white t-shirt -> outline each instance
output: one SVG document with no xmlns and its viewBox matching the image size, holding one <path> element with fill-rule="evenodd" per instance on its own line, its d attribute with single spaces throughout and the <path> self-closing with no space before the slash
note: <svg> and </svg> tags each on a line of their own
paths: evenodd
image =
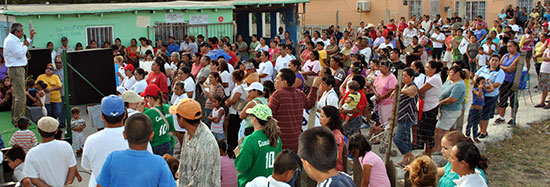
<svg viewBox="0 0 550 187">
<path fill-rule="evenodd" d="M 195 88 L 195 83 L 192 77 L 190 75 L 188 78 L 184 80 L 184 89 L 186 93 L 187 91 L 186 95 L 189 92 L 193 92 L 192 99 L 195 99 L 195 92 L 194 94 Z"/>
<path fill-rule="evenodd" d="M 285 57 L 280 56 L 276 59 L 276 63 L 274 68 L 275 70 L 275 72 L 279 72 L 280 70 L 284 68 L 288 68 L 288 66 L 292 58 L 291 56 L 287 54 Z"/>
<path fill-rule="evenodd" d="M 99 174 L 106 159 L 108 155 L 112 152 L 116 150 L 125 150 L 129 148 L 127 140 L 123 136 L 124 127 L 118 127 L 116 128 L 106 128 L 91 135 L 86 139 L 83 150 L 81 164 L 82 168 L 87 170 L 91 170 L 92 172 L 88 186 L 91 187 L 96 187 L 96 179 Z M 152 153 L 152 149 L 149 143 L 148 147 L 148 151 Z M 72 147 L 71 150 L 72 153 Z"/>
<path fill-rule="evenodd" d="M 139 94 L 144 91 L 147 86 L 147 83 L 145 79 L 143 79 L 141 80 L 136 82 L 131 88 L 131 90 L 138 94 Z"/>
<path fill-rule="evenodd" d="M 520 29 L 520 27 L 516 24 L 512 25 L 510 25 L 512 29 L 514 32 L 518 32 Z"/>
<path fill-rule="evenodd" d="M 259 69 L 257 71 L 259 75 L 263 74 L 267 74 L 267 76 L 260 78 L 260 82 L 262 82 L 262 83 L 267 80 L 270 80 L 271 82 L 273 71 L 273 64 L 269 61 L 265 61 L 267 62 L 261 62 L 259 65 Z"/>
<path fill-rule="evenodd" d="M 446 39 L 444 34 L 440 32 L 439 34 L 435 33 L 432 34 L 431 38 L 435 38 L 436 40 L 440 40 L 444 41 Z M 438 42 L 434 40 L 432 40 L 433 44 L 433 47 L 436 48 L 443 48 L 443 43 Z"/>
<path fill-rule="evenodd" d="M 386 44 L 385 42 L 383 43 L 381 43 L 378 48 L 379 49 L 381 49 L 389 47 L 392 49 L 394 48 L 393 44 L 391 42 Z"/>
<path fill-rule="evenodd" d="M 325 106 L 333 106 L 337 108 L 338 108 L 338 96 L 336 92 L 335 93 L 334 88 L 331 89 L 331 90 L 324 92 L 323 93 L 320 99 L 319 99 L 317 108 L 320 109 L 324 107 Z M 320 114 L 318 111 L 317 115 L 320 116 Z"/>
<path fill-rule="evenodd" d="M 442 81 L 439 73 L 438 73 L 436 74 L 435 74 L 431 77 L 429 77 L 426 83 L 431 85 L 433 87 L 432 88 L 426 91 L 424 101 L 424 111 L 428 111 L 438 106 L 439 101 L 439 97 L 441 93 L 442 89 Z"/>
<path fill-rule="evenodd" d="M 425 20 L 421 22 L 421 25 L 425 32 L 428 32 L 430 30 L 431 22 L 429 21 L 425 21 Z"/>
<path fill-rule="evenodd" d="M 476 173 L 465 175 L 456 180 L 452 181 L 456 184 L 457 184 L 457 187 L 473 187 L 471 186 L 480 187 L 487 187 L 487 185 L 484 178 L 482 177 L 480 172 L 476 170 Z"/>
<path fill-rule="evenodd" d="M 541 65 L 540 72 L 543 73 L 550 73 L 550 61 L 543 61 Z M 545 56 L 550 55 L 550 48 L 546 48 L 548 49 L 545 49 L 543 56 Z"/>
<path fill-rule="evenodd" d="M 243 89 L 247 88 L 247 84 L 245 83 L 244 83 L 240 85 L 236 85 L 233 90 L 230 98 L 234 98 L 233 97 L 235 93 L 240 93 L 240 99 L 247 101 L 247 91 Z M 229 107 L 229 114 L 238 114 L 236 110 L 232 107 Z"/>
<path fill-rule="evenodd" d="M 364 55 L 365 59 L 367 62 L 370 61 L 370 56 L 371 58 L 372 51 L 370 47 L 367 47 L 359 51 L 359 53 Z"/>
<path fill-rule="evenodd" d="M 261 47 L 261 44 L 259 45 L 255 48 L 255 51 L 259 52 L 268 51 L 269 50 L 269 46 L 267 45 L 266 45 L 263 47 Z"/>
<path fill-rule="evenodd" d="M 428 79 L 428 77 L 424 74 L 420 73 L 417 77 L 414 78 L 414 82 L 418 88 L 422 87 L 426 82 Z"/>
<path fill-rule="evenodd" d="M 263 176 L 258 176 L 260 177 L 257 177 L 245 185 L 245 187 L 268 187 L 266 186 L 273 187 L 290 187 L 290 185 L 285 182 L 281 182 L 274 179 L 272 178 L 274 177 L 270 176 L 267 178 Z"/>
<path fill-rule="evenodd" d="M 328 39 L 324 40 L 320 39 L 320 42 L 321 40 L 324 44 L 324 49 L 325 51 L 328 45 L 329 47 L 330 43 L 330 39 L 326 38 Z"/>
<path fill-rule="evenodd" d="M 126 78 L 123 80 L 121 85 L 127 90 L 131 89 L 132 87 L 136 82 L 136 80 L 134 76 L 132 76 L 132 77 L 128 79 L 129 78 Z"/>
<path fill-rule="evenodd" d="M 122 76 L 122 78 L 120 78 L 117 74 L 117 77 L 120 84 L 123 80 L 127 79 L 127 77 L 125 73 L 125 70 L 121 69 L 123 68 L 123 66 L 119 66 L 118 70 L 118 74 L 119 72 Z M 120 85 L 122 85 L 121 83 Z"/>
<path fill-rule="evenodd" d="M 187 94 L 185 93 L 179 96 L 175 95 L 175 92 L 172 96 L 172 102 L 171 102 L 174 106 L 178 104 L 181 99 L 188 98 Z M 180 126 L 177 120 L 177 117 L 173 117 L 173 123 L 176 131 L 179 132 L 186 132 L 188 131 L 184 128 L 180 127 Z"/>
<path fill-rule="evenodd" d="M 45 143 L 41 143 L 37 146 L 32 148 L 27 154 L 25 159 L 24 172 L 25 176 L 31 178 L 38 178 L 44 182 L 51 186 L 64 186 L 69 168 L 77 165 L 77 163 L 71 145 L 64 141 L 53 140 Z"/>
<path fill-rule="evenodd" d="M 224 91 L 226 96 L 230 95 L 231 91 L 232 90 L 234 86 L 234 81 L 233 83 L 232 78 L 229 72 L 227 71 L 223 71 L 220 75 L 220 77 L 223 83 L 228 83 L 228 87 L 224 88 Z"/>
</svg>

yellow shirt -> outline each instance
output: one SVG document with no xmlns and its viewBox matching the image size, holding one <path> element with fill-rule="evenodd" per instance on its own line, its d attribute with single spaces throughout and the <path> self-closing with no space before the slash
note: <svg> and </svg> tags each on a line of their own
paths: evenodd
<svg viewBox="0 0 550 187">
<path fill-rule="evenodd" d="M 327 54 L 326 50 L 320 50 L 322 51 L 318 51 L 319 55 L 319 60 L 322 67 L 325 68 L 323 67 L 328 67 L 328 64 L 326 64 Z"/>
<path fill-rule="evenodd" d="M 536 55 L 534 56 L 542 54 L 546 48 L 545 46 L 545 42 L 538 42 L 535 47 L 535 51 L 534 55 Z M 537 58 L 536 63 L 542 63 L 542 56 L 538 57 Z"/>
<path fill-rule="evenodd" d="M 48 85 L 47 88 L 50 89 L 60 86 L 62 86 L 62 84 L 58 76 L 54 74 L 50 75 L 52 76 L 48 76 L 45 74 L 41 74 L 36 80 L 37 83 L 40 79 L 41 80 Z M 50 101 L 53 103 L 60 103 L 62 102 L 61 97 L 60 90 L 55 90 L 57 91 L 50 91 Z"/>
</svg>

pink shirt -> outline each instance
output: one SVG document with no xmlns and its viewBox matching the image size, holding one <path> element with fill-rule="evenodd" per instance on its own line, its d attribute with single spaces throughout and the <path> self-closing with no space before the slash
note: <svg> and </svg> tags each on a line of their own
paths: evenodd
<svg viewBox="0 0 550 187">
<path fill-rule="evenodd" d="M 319 72 L 321 69 L 321 65 L 319 61 L 317 60 L 311 61 L 311 59 L 305 62 L 302 68 L 302 72 L 312 72 L 319 73 Z"/>
<path fill-rule="evenodd" d="M 332 131 L 336 139 L 337 147 L 338 147 L 337 164 L 337 170 L 340 171 L 344 171 L 344 168 L 342 155 L 343 149 L 346 144 L 345 139 L 343 135 L 340 130 L 337 129 Z"/>
<path fill-rule="evenodd" d="M 191 74 L 194 76 L 192 77 L 196 77 L 200 70 L 203 68 L 200 64 L 199 62 L 198 64 L 192 63 Z"/>
<path fill-rule="evenodd" d="M 375 80 L 373 86 L 374 84 L 375 89 L 380 95 L 384 95 L 388 92 L 393 89 L 395 89 L 395 85 L 397 84 L 397 80 L 395 76 L 391 73 L 389 73 L 385 78 L 382 73 L 380 73 Z M 378 104 L 383 105 L 388 105 L 393 104 L 393 101 L 391 97 L 387 97 L 379 102 Z"/>
<path fill-rule="evenodd" d="M 369 179 L 369 186 L 372 187 L 386 187 L 391 186 L 390 183 L 386 170 L 384 163 L 380 157 L 373 152 L 369 150 L 361 159 L 361 165 L 370 165 L 371 169 Z"/>
<path fill-rule="evenodd" d="M 234 160 L 229 158 L 228 156 L 221 156 L 220 158 L 221 172 L 222 179 L 221 180 L 221 186 L 224 187 L 234 187 L 238 186 L 237 175 L 234 163 Z"/>
</svg>

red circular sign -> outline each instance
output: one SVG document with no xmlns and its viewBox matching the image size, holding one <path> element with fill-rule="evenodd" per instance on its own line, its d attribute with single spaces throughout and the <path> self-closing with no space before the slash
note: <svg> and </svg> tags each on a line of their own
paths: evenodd
<svg viewBox="0 0 550 187">
<path fill-rule="evenodd" d="M 223 16 L 219 16 L 218 19 L 219 22 L 223 22 L 224 19 Z"/>
</svg>

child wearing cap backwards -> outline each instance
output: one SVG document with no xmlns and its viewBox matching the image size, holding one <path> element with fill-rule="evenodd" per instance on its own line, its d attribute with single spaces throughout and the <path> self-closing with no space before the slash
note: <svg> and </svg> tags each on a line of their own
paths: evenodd
<svg viewBox="0 0 550 187">
<path fill-rule="evenodd" d="M 23 148 L 24 151 L 27 152 L 33 147 L 37 145 L 38 144 L 37 139 L 35 135 L 32 131 L 28 130 L 29 123 L 29 119 L 23 116 L 23 117 L 19 118 L 16 124 L 16 125 L 20 130 L 16 131 L 12 136 L 9 142 L 9 145 L 13 146 L 17 145 Z"/>
<path fill-rule="evenodd" d="M 152 122 L 150 118 L 143 114 L 135 114 L 126 121 L 123 134 L 124 138 L 128 140 L 129 149 L 113 151 L 108 156 L 105 161 L 101 171 L 96 181 L 99 186 L 171 186 L 175 187 L 176 183 L 169 167 L 165 160 L 160 156 L 152 154 L 147 151 L 148 142 L 153 139 L 154 135 Z"/>
<path fill-rule="evenodd" d="M 251 121 L 254 128 L 254 132 L 246 137 L 241 145 L 235 149 L 236 158 L 235 163 L 236 168 L 239 173 L 238 178 L 239 186 L 244 186 L 258 176 L 262 176 L 266 177 L 273 173 L 273 164 L 275 157 L 282 149 L 282 145 L 280 137 L 280 130 L 277 124 L 277 120 L 273 117 L 271 109 L 266 104 L 257 104 L 252 108 L 246 109 L 245 112 L 250 115 Z"/>
<path fill-rule="evenodd" d="M 66 186 L 72 184 L 77 172 L 76 160 L 74 156 L 73 150 L 70 144 L 64 141 L 54 140 L 54 136 L 58 130 L 58 126 L 59 124 L 57 120 L 51 117 L 42 117 L 38 122 L 38 132 L 42 138 L 42 142 L 27 153 L 26 160 L 23 171 L 26 177 L 30 178 L 33 185 L 38 186 Z"/>
<path fill-rule="evenodd" d="M 90 180 L 88 184 L 89 187 L 96 187 L 96 179 L 99 174 L 100 173 L 105 160 L 110 153 L 116 150 L 124 150 L 129 148 L 127 141 L 123 136 L 124 127 L 124 120 L 126 116 L 126 111 L 124 106 L 124 102 L 120 96 L 110 95 L 103 98 L 101 102 L 101 113 L 102 119 L 105 124 L 105 129 L 88 136 L 84 145 L 81 164 L 85 170 L 91 170 Z M 148 145 L 148 149 L 151 153 L 152 148 Z"/>
<path fill-rule="evenodd" d="M 219 149 L 216 140 L 206 125 L 200 120 L 202 116 L 202 110 L 200 104 L 196 101 L 192 99 L 182 99 L 177 106 L 170 106 L 170 114 L 176 115 L 179 126 L 187 130 L 187 132 L 184 136 L 181 145 L 183 150 L 180 157 L 179 178 L 179 186 L 213 186 L 215 187 L 220 186 L 221 179 L 220 168 L 220 162 Z"/>
<path fill-rule="evenodd" d="M 8 165 L 14 170 L 13 175 L 13 181 L 14 181 L 20 184 L 20 186 L 26 186 L 24 187 L 30 186 L 32 185 L 29 178 L 23 177 L 25 176 L 23 172 L 25 157 L 25 153 L 22 147 L 16 145 L 6 152 L 6 160 L 8 161 Z"/>
<path fill-rule="evenodd" d="M 71 121 L 72 139 L 72 145 L 77 154 L 78 158 L 82 154 L 82 150 L 85 138 L 83 131 L 86 127 L 86 125 L 85 121 L 81 118 L 80 117 L 80 111 L 78 107 L 72 107 L 71 110 L 72 117 Z"/>
<path fill-rule="evenodd" d="M 275 158 L 273 169 L 273 174 L 267 178 L 262 176 L 256 178 L 250 182 L 246 184 L 246 187 L 264 187 L 269 186 L 286 187 L 290 187 L 289 183 L 292 179 L 297 169 L 301 167 L 301 162 L 299 156 L 294 152 L 290 150 L 286 149 L 280 152 Z"/>
<path fill-rule="evenodd" d="M 313 127 L 301 133 L 299 137 L 299 155 L 303 164 L 304 169 L 308 176 L 317 182 L 317 187 L 348 187 L 355 186 L 355 184 L 349 175 L 345 173 L 337 171 L 336 167 L 337 163 L 337 145 L 333 133 L 326 127 Z"/>
<path fill-rule="evenodd" d="M 124 92 L 123 92 L 121 96 L 122 100 L 124 101 L 124 105 L 127 111 L 128 117 L 130 117 L 135 114 L 140 112 L 141 109 L 142 111 L 145 105 L 144 98 L 140 96 L 133 91 L 132 90 L 128 90 Z"/>
</svg>

